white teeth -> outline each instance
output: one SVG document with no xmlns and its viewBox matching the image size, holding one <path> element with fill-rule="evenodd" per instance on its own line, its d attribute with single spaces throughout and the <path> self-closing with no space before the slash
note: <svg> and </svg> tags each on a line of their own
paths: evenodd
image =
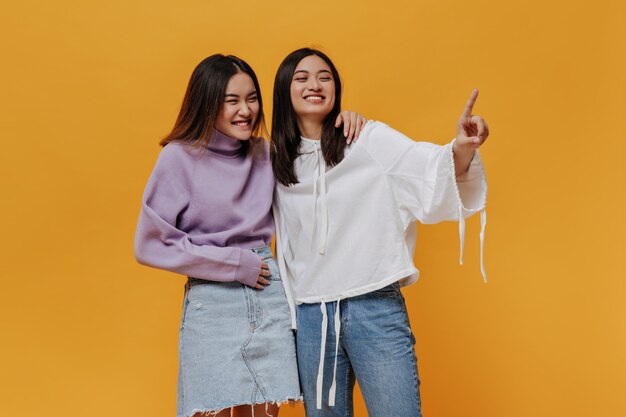
<svg viewBox="0 0 626 417">
<path fill-rule="evenodd" d="M 234 122 L 232 123 L 236 125 L 237 126 L 246 126 L 250 124 L 250 122 L 248 121 L 241 121 L 239 122 Z"/>
<path fill-rule="evenodd" d="M 319 101 L 323 100 L 323 97 L 319 96 L 309 96 L 304 99 L 311 101 Z"/>
</svg>

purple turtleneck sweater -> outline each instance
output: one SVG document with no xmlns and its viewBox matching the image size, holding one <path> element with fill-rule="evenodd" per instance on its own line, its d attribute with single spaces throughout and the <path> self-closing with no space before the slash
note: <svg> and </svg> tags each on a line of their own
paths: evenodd
<svg viewBox="0 0 626 417">
<path fill-rule="evenodd" d="M 262 139 L 252 139 L 256 144 L 252 155 L 241 155 L 241 142 L 217 131 L 206 150 L 179 142 L 171 142 L 162 149 L 144 192 L 141 210 L 135 236 L 135 256 L 139 263 L 193 277 L 214 281 L 238 281 L 250 286 L 255 286 L 261 265 L 260 257 L 248 249 L 269 244 L 275 231 L 271 208 L 275 181 L 270 162 L 267 142 Z"/>
</svg>

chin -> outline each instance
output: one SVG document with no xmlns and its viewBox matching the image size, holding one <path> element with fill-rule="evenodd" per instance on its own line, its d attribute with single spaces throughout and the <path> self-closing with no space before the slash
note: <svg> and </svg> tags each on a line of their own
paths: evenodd
<svg viewBox="0 0 626 417">
<path fill-rule="evenodd" d="M 306 116 L 310 117 L 312 116 L 316 116 L 322 119 L 324 119 L 330 114 L 332 109 L 314 108 L 304 108 L 296 113 L 300 116 Z"/>
<path fill-rule="evenodd" d="M 223 133 L 232 138 L 235 139 L 242 141 L 249 140 L 252 135 L 252 130 L 243 130 L 235 128 L 228 128 L 230 129 L 226 129 L 222 130 Z"/>
<path fill-rule="evenodd" d="M 232 137 L 240 141 L 245 141 L 250 139 L 252 135 L 250 134 L 252 133 L 239 133 L 235 135 L 232 135 Z"/>
</svg>

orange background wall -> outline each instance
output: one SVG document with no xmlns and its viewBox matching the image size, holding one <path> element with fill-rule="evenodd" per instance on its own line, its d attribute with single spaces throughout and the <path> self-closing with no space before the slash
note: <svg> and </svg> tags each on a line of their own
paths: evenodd
<svg viewBox="0 0 626 417">
<path fill-rule="evenodd" d="M 490 283 L 483 285 L 478 266 L 478 219 L 469 220 L 464 267 L 458 266 L 457 227 L 454 223 L 421 227 L 416 261 L 423 279 L 405 291 L 417 340 L 425 417 L 626 416 L 625 161 L 626 6 L 622 0 L 414 1 L 146 1 L 77 2 L 61 0 L 15 2 L 2 6 L 0 87 L 0 179 L 3 234 L 0 245 L 0 414 L 8 416 L 174 416 L 175 409 L 177 334 L 184 277 L 136 265 L 132 251 L 132 240 L 143 188 L 159 150 L 157 142 L 173 125 L 190 72 L 202 58 L 216 52 L 234 53 L 246 59 L 258 73 L 270 115 L 273 75 L 281 59 L 293 49 L 309 45 L 322 47 L 337 63 L 345 83 L 345 106 L 387 123 L 414 138 L 444 143 L 454 135 L 455 123 L 473 86 L 482 90 L 475 111 L 487 118 L 493 133 L 483 151 L 489 182 L 486 262 Z M 285 408 L 282 416 L 304 416 L 302 408 Z M 366 415 L 361 402 L 356 415 Z"/>
</svg>

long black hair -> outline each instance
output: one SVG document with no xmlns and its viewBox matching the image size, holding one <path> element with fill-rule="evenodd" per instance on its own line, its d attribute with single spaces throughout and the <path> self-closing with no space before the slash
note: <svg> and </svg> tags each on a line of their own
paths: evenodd
<svg viewBox="0 0 626 417">
<path fill-rule="evenodd" d="M 328 56 L 319 50 L 308 48 L 301 48 L 289 54 L 280 65 L 277 71 L 274 84 L 273 116 L 271 137 L 272 143 L 271 150 L 273 171 L 277 181 L 286 186 L 299 183 L 294 170 L 294 162 L 298 155 L 298 149 L 301 139 L 301 133 L 298 127 L 296 114 L 291 99 L 291 84 L 296 68 L 300 61 L 308 56 L 315 55 L 324 60 L 331 70 L 335 86 L 335 100 L 333 108 L 324 120 L 322 129 L 321 144 L 322 152 L 327 165 L 332 166 L 338 163 L 343 159 L 346 143 L 341 129 L 335 127 L 335 121 L 341 111 L 341 83 L 338 71 Z"/>
<path fill-rule="evenodd" d="M 257 78 L 251 67 L 244 61 L 237 57 L 230 55 L 214 54 L 201 61 L 194 70 L 190 79 L 178 117 L 172 130 L 165 138 L 160 141 L 160 145 L 164 146 L 173 141 L 189 142 L 205 148 L 213 135 L 217 120 L 224 104 L 225 92 L 228 82 L 232 76 L 238 73 L 244 73 L 250 76 L 255 86 L 260 111 L 252 128 L 252 136 L 256 136 L 265 131 L 265 126 L 262 102 L 261 92 Z M 249 148 L 248 143 L 251 141 L 242 141 L 242 152 L 246 152 Z"/>
</svg>

